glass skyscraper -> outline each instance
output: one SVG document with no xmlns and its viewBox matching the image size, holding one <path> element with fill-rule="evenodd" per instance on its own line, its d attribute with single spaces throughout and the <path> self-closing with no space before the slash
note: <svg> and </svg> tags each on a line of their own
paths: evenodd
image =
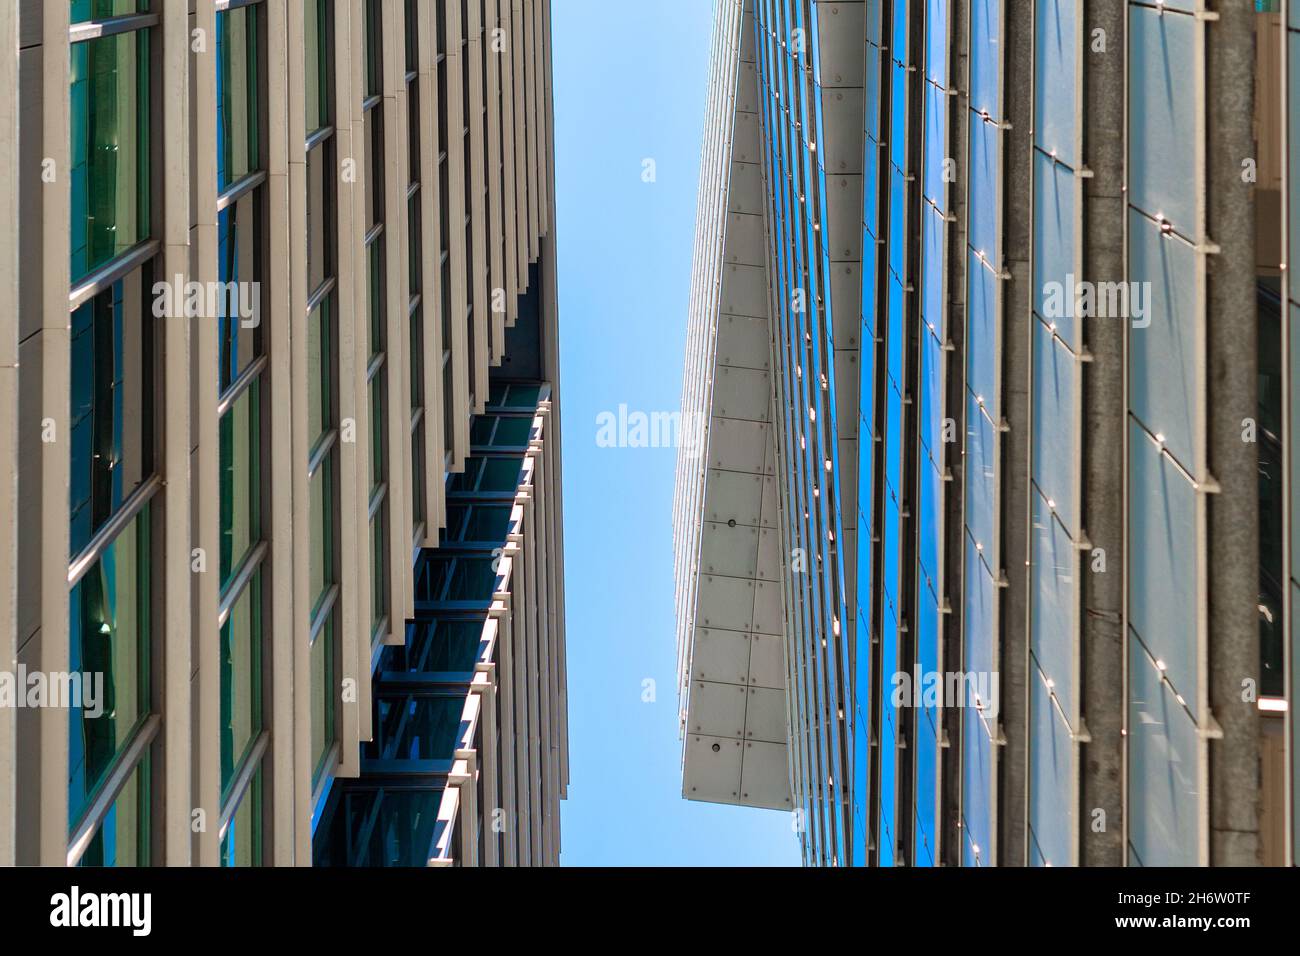
<svg viewBox="0 0 1300 956">
<path fill-rule="evenodd" d="M 837 865 L 1290 865 L 1296 852 L 1294 529 L 1288 258 L 1295 214 L 1297 4 L 1276 1 L 1211 8 L 1200 2 L 719 0 L 701 185 L 683 409 L 702 433 L 679 457 L 676 524 L 683 789 L 687 798 L 792 809 L 807 863 Z"/>
<path fill-rule="evenodd" d="M 568 782 L 549 0 L 22 0 L 0 9 L 5 83 L 0 98 L 0 143 L 12 171 L 0 201 L 13 226 L 0 244 L 0 286 L 11 298 L 0 324 L 0 671 L 39 680 L 48 706 L 0 706 L 0 863 L 70 865 L 557 864 L 560 804 Z"/>
</svg>

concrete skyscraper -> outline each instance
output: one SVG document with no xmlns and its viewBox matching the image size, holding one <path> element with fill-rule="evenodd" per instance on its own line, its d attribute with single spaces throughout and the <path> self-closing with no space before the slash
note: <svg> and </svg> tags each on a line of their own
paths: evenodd
<svg viewBox="0 0 1300 956">
<path fill-rule="evenodd" d="M 0 864 L 102 865 L 551 864 L 559 859 L 559 808 L 568 781 L 549 0 L 21 0 L 0 5 L 0 147 L 8 164 L 0 205 L 11 227 L 0 241 L 0 286 L 11 305 L 0 317 L 0 671 L 42 688 L 45 706 L 0 706 Z"/>
<path fill-rule="evenodd" d="M 675 523 L 685 797 L 795 810 L 806 862 L 833 865 L 1284 865 L 1296 860 L 1297 541 L 1295 292 L 1286 267 L 1300 218 L 1299 4 L 1032 0 L 719 0 L 701 182 L 683 410 L 706 422 L 704 440 L 680 456 Z"/>
</svg>

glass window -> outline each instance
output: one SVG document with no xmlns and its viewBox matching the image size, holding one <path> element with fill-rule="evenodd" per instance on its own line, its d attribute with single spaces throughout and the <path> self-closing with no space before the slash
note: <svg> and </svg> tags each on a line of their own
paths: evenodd
<svg viewBox="0 0 1300 956">
<path fill-rule="evenodd" d="M 419 67 L 418 6 L 418 0 L 404 0 L 405 49 L 406 57 L 405 65 L 407 73 L 412 73 L 417 71 Z"/>
<path fill-rule="evenodd" d="M 222 191 L 259 167 L 259 96 L 258 11 L 255 6 L 217 12 L 217 84 L 218 190 Z"/>
<path fill-rule="evenodd" d="M 412 295 L 419 293 L 422 287 L 421 248 L 421 198 L 418 189 L 408 200 L 409 246 L 409 287 Z"/>
<path fill-rule="evenodd" d="M 334 273 L 333 258 L 334 239 L 332 177 L 329 172 L 331 147 L 328 142 L 311 149 L 307 156 L 307 270 L 309 294 L 314 293 Z"/>
<path fill-rule="evenodd" d="M 333 540 L 334 521 L 333 500 L 333 451 L 325 455 L 317 470 L 309 479 L 310 491 L 310 594 L 313 611 L 317 608 L 329 587 L 334 583 Z"/>
<path fill-rule="evenodd" d="M 334 691 L 334 655 L 333 648 L 336 611 L 332 611 L 312 642 L 310 652 L 311 688 L 311 753 L 313 757 L 313 780 L 318 777 L 333 743 L 334 733 L 335 696 Z"/>
<path fill-rule="evenodd" d="M 385 458 L 384 454 L 386 425 L 384 413 L 384 383 L 382 374 L 375 374 L 370 383 L 370 430 L 371 434 L 370 475 L 370 493 L 374 493 L 385 478 Z"/>
<path fill-rule="evenodd" d="M 371 96 L 382 94 L 384 86 L 383 77 L 383 38 L 381 0 L 365 0 L 366 24 L 366 94 Z"/>
<path fill-rule="evenodd" d="M 309 442 L 313 448 L 333 423 L 331 388 L 332 360 L 332 341 L 331 299 L 327 296 L 308 316 L 308 430 Z"/>
<path fill-rule="evenodd" d="M 410 370 L 410 383 L 409 387 L 410 407 L 413 413 L 424 405 L 423 396 L 423 309 L 418 307 L 411 311 L 409 324 Z"/>
<path fill-rule="evenodd" d="M 367 231 L 384 219 L 384 129 L 383 122 L 384 112 L 382 106 L 376 106 L 366 112 L 365 157 L 365 226 Z"/>
<path fill-rule="evenodd" d="M 261 238 L 263 234 L 262 190 L 258 189 L 244 196 L 218 213 L 218 274 L 222 293 L 218 296 L 219 338 L 219 394 L 225 392 L 261 352 Z"/>
<path fill-rule="evenodd" d="M 369 248 L 368 259 L 369 317 L 370 353 L 373 357 L 384 349 L 384 320 L 385 314 L 383 288 L 384 267 L 383 240 L 382 234 L 374 240 Z"/>
<path fill-rule="evenodd" d="M 471 437 L 472 444 L 496 447 L 517 447 L 527 445 L 530 439 L 533 421 L 530 417 L 505 417 L 479 416 L 474 419 Z"/>
<path fill-rule="evenodd" d="M 449 475 L 449 491 L 456 492 L 480 491 L 485 492 L 513 492 L 517 490 L 522 466 L 521 459 L 514 457 L 483 457 L 467 460 L 464 472 Z"/>
<path fill-rule="evenodd" d="M 70 0 L 70 22 L 74 24 L 118 16 L 149 12 L 150 0 Z"/>
<path fill-rule="evenodd" d="M 77 864 L 82 867 L 150 866 L 150 782 L 151 761 L 147 751 L 112 804 Z"/>
<path fill-rule="evenodd" d="M 231 819 L 221 843 L 221 865 L 227 867 L 239 867 L 260 866 L 262 861 L 261 828 L 262 794 L 262 772 L 260 767 L 254 775 L 241 799 L 237 810 Z"/>
<path fill-rule="evenodd" d="M 329 19 L 330 5 L 328 0 L 304 0 L 305 21 L 304 25 L 305 43 L 304 68 L 307 79 L 305 86 L 306 102 L 306 133 L 309 134 L 329 124 L 330 118 L 329 64 L 330 60 L 329 39 Z"/>
<path fill-rule="evenodd" d="M 407 84 L 408 123 L 409 175 L 411 182 L 417 182 L 421 180 L 420 139 L 421 126 L 420 114 L 419 83 L 413 80 Z"/>
<path fill-rule="evenodd" d="M 219 472 L 221 544 L 220 549 L 220 583 L 224 589 L 250 549 L 260 538 L 260 451 L 261 429 L 259 381 L 253 381 L 239 397 L 219 424 Z"/>
<path fill-rule="evenodd" d="M 70 597 L 70 674 L 89 675 L 89 681 L 82 681 L 79 700 L 71 701 L 69 720 L 69 826 L 75 825 L 138 725 L 149 712 L 150 559 L 150 513 L 147 505 L 73 587 Z"/>
<path fill-rule="evenodd" d="M 140 484 L 152 473 L 152 336 L 144 314 L 149 307 L 144 296 L 153 271 L 148 267 L 124 278 L 71 313 L 70 477 L 69 498 L 71 528 L 70 554 L 78 554 Z"/>
<path fill-rule="evenodd" d="M 411 489 L 412 511 L 412 532 L 413 536 L 425 522 L 425 492 L 426 476 L 424 427 L 415 427 L 411 434 L 412 460 L 412 478 Z M 413 540 L 413 545 L 419 544 Z"/>
<path fill-rule="evenodd" d="M 226 797 L 239 764 L 261 728 L 261 571 L 252 576 L 238 600 L 234 604 L 221 631 L 221 793 Z"/>
<path fill-rule="evenodd" d="M 150 237 L 150 102 L 149 49 L 151 30 L 145 29 L 74 43 L 70 50 L 71 280 L 75 284 L 96 268 Z"/>
<path fill-rule="evenodd" d="M 381 505 L 370 522 L 371 573 L 371 598 L 372 604 L 371 633 L 373 637 L 386 613 L 387 605 L 387 574 L 385 522 L 384 510 Z"/>
<path fill-rule="evenodd" d="M 451 760 L 457 745 L 466 700 L 464 695 L 448 696 L 421 694 L 408 694 L 383 698 L 378 701 L 378 716 L 375 740 L 366 747 L 368 757 L 382 759 L 427 760 Z"/>
</svg>

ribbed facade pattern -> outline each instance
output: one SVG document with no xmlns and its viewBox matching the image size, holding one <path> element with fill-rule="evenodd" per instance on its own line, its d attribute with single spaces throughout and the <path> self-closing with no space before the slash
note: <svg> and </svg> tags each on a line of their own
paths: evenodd
<svg viewBox="0 0 1300 956">
<path fill-rule="evenodd" d="M 81 705 L 0 711 L 0 863 L 311 865 L 315 832 L 335 790 L 366 772 L 364 750 L 384 733 L 375 669 L 419 632 L 422 568 L 453 531 L 455 486 L 476 459 L 476 422 L 517 382 L 546 392 L 528 411 L 559 433 L 549 0 L 75 0 L 69 4 L 22 0 L 0 15 L 8 83 L 0 97 L 0 146 L 14 154 L 16 174 L 3 192 L 18 226 L 0 246 L 0 276 L 18 306 L 0 320 L 2 402 L 4 525 L 12 530 L 0 561 L 0 670 L 103 677 L 103 715 Z M 521 514 L 498 545 L 529 582 L 502 587 L 493 625 L 544 651 L 512 667 L 499 640 L 454 678 L 465 709 L 505 680 L 518 681 L 527 708 L 492 726 L 499 740 L 460 741 L 450 755 L 457 794 L 438 848 L 411 858 L 436 863 L 557 862 L 558 807 L 567 779 L 559 445 L 538 435 L 520 442 L 532 480 L 509 491 Z M 498 812 L 511 844 L 530 843 L 529 853 L 479 850 L 480 817 Z M 518 790 L 485 780 L 518 746 Z"/>
</svg>

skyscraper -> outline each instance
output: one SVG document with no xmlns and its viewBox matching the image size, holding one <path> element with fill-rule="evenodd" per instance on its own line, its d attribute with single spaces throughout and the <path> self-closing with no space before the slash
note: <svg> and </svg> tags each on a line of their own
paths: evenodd
<svg viewBox="0 0 1300 956">
<path fill-rule="evenodd" d="M 1286 321 L 1297 107 L 1289 95 L 1300 12 L 1295 4 L 989 2 L 812 0 L 721 0 L 701 184 L 685 407 L 707 423 L 707 439 L 680 457 L 676 525 L 685 796 L 781 807 L 775 764 L 781 760 L 807 863 L 896 865 L 1208 865 L 1294 862 L 1296 826 L 1294 578 L 1291 333 Z M 762 689 L 783 688 L 786 716 L 779 733 Z M 747 550 L 722 544 L 744 533 Z"/>
<path fill-rule="evenodd" d="M 6 82 L 0 97 L 0 146 L 12 163 L 0 203 L 16 224 L 0 242 L 0 280 L 15 304 L 0 321 L 0 671 L 42 682 L 45 707 L 0 707 L 0 863 L 228 865 L 556 863 L 559 802 L 568 786 L 549 0 L 73 0 L 69 4 L 23 0 L 0 11 Z M 403 813 L 419 805 L 421 825 L 405 828 Z"/>
</svg>

